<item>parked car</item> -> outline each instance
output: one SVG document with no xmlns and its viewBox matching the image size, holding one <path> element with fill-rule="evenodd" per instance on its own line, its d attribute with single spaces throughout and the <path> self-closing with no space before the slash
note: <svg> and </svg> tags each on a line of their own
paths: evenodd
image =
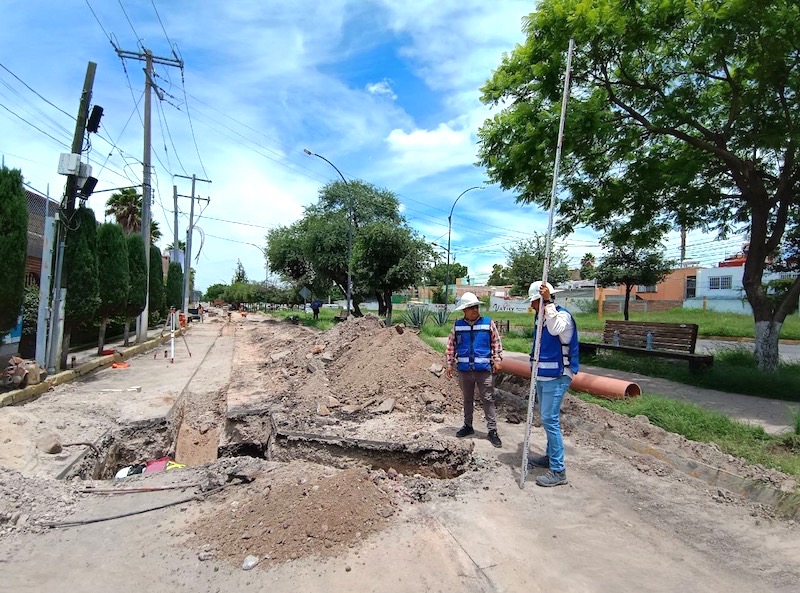
<svg viewBox="0 0 800 593">
<path fill-rule="evenodd" d="M 201 321 L 201 316 L 200 316 L 198 308 L 189 308 L 187 309 L 188 313 L 188 318 L 190 322 L 193 321 Z"/>
</svg>

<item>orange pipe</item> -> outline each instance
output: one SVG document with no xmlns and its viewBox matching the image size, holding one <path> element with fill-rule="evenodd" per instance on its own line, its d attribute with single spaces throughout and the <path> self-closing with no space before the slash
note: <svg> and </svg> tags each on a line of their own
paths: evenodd
<svg viewBox="0 0 800 593">
<path fill-rule="evenodd" d="M 580 372 L 575 375 L 570 385 L 570 390 L 587 393 L 607 399 L 621 399 L 629 397 L 636 397 L 641 395 L 641 389 L 638 384 L 618 379 Z M 524 360 L 505 358 L 502 362 L 502 371 L 511 374 L 527 379 L 531 379 L 531 367 L 529 362 Z"/>
</svg>

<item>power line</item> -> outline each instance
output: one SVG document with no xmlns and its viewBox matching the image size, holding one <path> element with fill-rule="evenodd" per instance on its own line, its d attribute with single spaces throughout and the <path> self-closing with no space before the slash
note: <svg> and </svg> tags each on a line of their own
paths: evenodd
<svg viewBox="0 0 800 593">
<path fill-rule="evenodd" d="M 181 67 L 181 82 L 184 94 L 184 103 L 186 107 L 186 112 L 188 119 L 190 127 L 192 137 L 193 141 L 199 161 L 205 177 L 209 177 L 205 169 L 199 150 L 194 130 L 191 116 L 186 95 L 185 84 L 184 69 L 185 68 Z"/>
<path fill-rule="evenodd" d="M 43 96 L 38 92 L 30 86 L 18 76 L 4 65 L 0 62 L 0 66 L 10 74 L 32 92 L 41 99 L 68 117 L 74 122 L 76 118 L 59 107 Z"/>
<path fill-rule="evenodd" d="M 60 145 L 68 148 L 70 146 L 63 141 L 56 138 L 35 125 L 13 111 L 4 105 L 5 104 L 0 103 L 0 107 L 1 107 L 25 123 L 60 144 Z"/>
<path fill-rule="evenodd" d="M 113 46 L 113 42 L 111 36 L 107 32 L 98 17 L 93 8 L 89 2 L 89 0 L 85 0 L 87 5 L 104 34 Z"/>
<path fill-rule="evenodd" d="M 119 5 L 131 29 L 132 30 L 137 41 L 137 46 L 140 45 L 141 38 L 136 31 L 123 5 L 122 0 L 118 0 Z"/>
</svg>

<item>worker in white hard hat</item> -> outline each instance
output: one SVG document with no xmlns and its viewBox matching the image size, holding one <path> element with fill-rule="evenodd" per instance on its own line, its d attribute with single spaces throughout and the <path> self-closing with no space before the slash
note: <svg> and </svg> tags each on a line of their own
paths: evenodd
<svg viewBox="0 0 800 593">
<path fill-rule="evenodd" d="M 529 457 L 528 465 L 529 469 L 540 467 L 549 468 L 546 473 L 536 478 L 536 484 L 547 487 L 567 484 L 564 456 L 563 440 L 560 423 L 560 411 L 561 403 L 574 375 L 578 372 L 579 360 L 577 327 L 569 311 L 553 303 L 553 295 L 556 291 L 551 284 L 537 280 L 529 286 L 529 297 L 533 311 L 544 316 L 536 380 L 536 391 L 540 407 L 541 422 L 547 436 L 547 445 L 545 455 Z M 530 354 L 533 365 L 535 343 Z"/>
<path fill-rule="evenodd" d="M 488 433 L 487 437 L 491 444 L 499 449 L 503 445 L 497 431 L 494 395 L 494 373 L 501 371 L 502 355 L 502 344 L 500 334 L 494 322 L 488 317 L 481 315 L 479 310 L 481 303 L 475 293 L 465 292 L 457 304 L 456 310 L 463 311 L 463 318 L 456 321 L 448 339 L 446 351 L 447 362 L 446 377 L 453 378 L 454 370 L 458 370 L 458 379 L 464 400 L 464 426 L 456 432 L 456 437 L 464 437 L 474 434 L 473 423 L 473 414 L 475 393 L 476 389 L 484 411 Z"/>
</svg>

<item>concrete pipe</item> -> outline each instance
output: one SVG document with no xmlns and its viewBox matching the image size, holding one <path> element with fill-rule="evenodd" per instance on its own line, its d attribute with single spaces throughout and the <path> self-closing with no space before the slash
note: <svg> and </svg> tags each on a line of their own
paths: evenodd
<svg viewBox="0 0 800 593">
<path fill-rule="evenodd" d="M 606 399 L 622 399 L 630 397 L 636 397 L 641 395 L 641 389 L 638 384 L 618 379 L 580 372 L 572 379 L 570 390 L 578 392 L 583 392 Z M 502 362 L 502 371 L 511 374 L 527 379 L 531 378 L 531 367 L 529 361 L 517 359 L 505 358 Z"/>
</svg>

